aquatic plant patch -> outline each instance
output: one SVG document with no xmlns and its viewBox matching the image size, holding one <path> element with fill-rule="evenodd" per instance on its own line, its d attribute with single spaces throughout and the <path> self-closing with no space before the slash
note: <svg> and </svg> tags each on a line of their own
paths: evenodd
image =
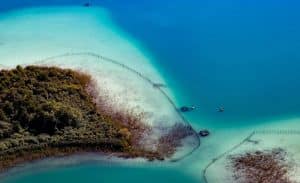
<svg viewBox="0 0 300 183">
<path fill-rule="evenodd" d="M 277 183 L 275 182 L 282 183 L 291 183 L 292 181 L 290 180 L 288 175 L 291 168 L 287 161 L 286 156 L 286 152 L 282 149 L 278 148 L 276 149 L 261 151 L 248 152 L 241 154 L 233 155 L 229 156 L 229 160 L 230 160 L 234 178 L 237 182 L 248 183 Z"/>
</svg>

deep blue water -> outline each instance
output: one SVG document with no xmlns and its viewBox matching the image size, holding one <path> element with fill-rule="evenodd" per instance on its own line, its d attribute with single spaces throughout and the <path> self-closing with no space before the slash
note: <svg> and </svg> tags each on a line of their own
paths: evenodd
<svg viewBox="0 0 300 183">
<path fill-rule="evenodd" d="M 299 116 L 300 112 L 300 27 L 300 2 L 289 0 L 231 0 L 227 1 L 221 0 L 155 0 L 149 1 L 127 0 L 111 0 L 97 1 L 93 0 L 92 3 L 101 5 L 109 9 L 113 17 L 123 29 L 145 46 L 150 54 L 154 56 L 156 63 L 169 81 L 171 86 L 178 89 L 177 97 L 182 104 L 195 104 L 202 107 L 197 111 L 188 115 L 190 119 L 197 120 L 204 127 L 231 127 L 245 125 L 245 120 L 249 123 L 262 121 L 269 118 L 275 119 L 290 116 Z M 134 178 L 135 173 L 146 174 L 136 177 L 159 177 L 158 182 L 194 182 L 181 174 L 177 178 L 178 172 L 168 172 L 152 170 L 146 171 L 138 169 L 126 172 L 119 169 L 95 168 L 104 172 L 102 179 L 96 176 L 93 167 L 86 167 L 85 172 L 91 171 L 91 174 L 84 174 L 88 179 L 100 182 L 120 182 L 118 178 L 113 176 L 115 171 L 119 177 L 127 177 L 129 182 L 142 182 Z M 84 4 L 84 0 L 57 0 L 47 1 L 25 0 L 21 1 L 11 0 L 0 3 L 0 10 L 5 11 L 13 8 L 36 5 L 51 5 Z M 62 176 L 59 172 L 48 172 L 48 174 L 36 175 L 55 178 L 61 176 L 72 177 L 72 174 L 80 173 L 79 169 L 66 170 Z M 225 112 L 221 114 L 217 113 L 215 108 L 222 104 L 225 108 Z M 76 176 L 77 182 L 80 182 L 80 177 Z M 26 183 L 26 178 L 19 182 Z M 116 180 L 108 180 L 110 176 Z M 34 181 L 38 182 L 39 177 Z"/>
<path fill-rule="evenodd" d="M 98 4 L 109 9 L 113 17 L 125 31 L 144 45 L 153 56 L 170 83 L 183 91 L 184 95 L 178 96 L 183 104 L 195 104 L 201 106 L 200 110 L 189 115 L 194 119 L 201 118 L 203 125 L 235 126 L 247 121 L 270 118 L 278 118 L 288 116 L 298 116 L 300 109 L 300 99 L 299 95 L 300 87 L 300 71 L 299 53 L 300 45 L 299 2 L 289 0 L 285 1 L 275 0 L 254 1 L 232 0 L 228 1 L 216 0 L 211 1 L 185 0 L 161 1 L 157 0 L 147 1 L 130 0 L 125 2 L 121 0 L 93 0 L 91 4 Z M 82 4 L 87 1 L 79 0 L 51 0 L 38 2 L 34 0 L 25 0 L 21 1 L 7 1 L 6 5 L 3 1 L 0 7 L 3 11 L 12 8 L 36 5 L 55 5 Z M 221 105 L 225 106 L 226 112 L 221 115 L 216 113 L 215 108 Z"/>
<path fill-rule="evenodd" d="M 112 11 L 114 16 L 123 27 L 149 48 L 150 52 L 154 54 L 157 60 L 157 64 L 161 65 L 171 80 L 175 80 L 186 96 L 179 96 L 189 103 L 194 103 L 201 106 L 201 110 L 190 115 L 197 116 L 211 123 L 228 126 L 238 125 L 247 121 L 269 118 L 275 118 L 298 115 L 300 111 L 300 71 L 299 53 L 300 45 L 300 26 L 299 22 L 300 16 L 300 3 L 296 1 L 280 1 L 276 0 L 252 1 L 235 0 L 225 1 L 221 0 L 205 1 L 188 0 L 184 1 L 177 0 L 173 1 L 153 1 L 146 3 L 137 1 L 133 3 L 117 3 L 113 1 L 107 5 Z M 216 114 L 215 109 L 218 105 L 224 105 L 226 112 L 222 115 Z"/>
</svg>

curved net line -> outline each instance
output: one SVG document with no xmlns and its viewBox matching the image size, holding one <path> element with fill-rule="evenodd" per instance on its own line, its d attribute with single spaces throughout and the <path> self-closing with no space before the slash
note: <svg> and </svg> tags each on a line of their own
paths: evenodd
<svg viewBox="0 0 300 183">
<path fill-rule="evenodd" d="M 37 60 L 34 64 L 42 63 L 48 61 L 65 57 L 80 56 L 87 56 L 95 58 L 101 61 L 103 61 L 111 63 L 123 68 L 133 73 L 148 83 L 152 86 L 156 85 L 155 84 L 151 79 L 144 75 L 140 72 L 118 61 L 102 55 L 91 52 L 68 52 L 70 53 L 66 53 Z M 187 153 L 179 157 L 175 158 L 170 158 L 171 163 L 172 162 L 176 162 L 181 160 L 190 155 L 197 150 L 200 146 L 200 138 L 198 134 L 193 128 L 190 123 L 183 115 L 178 109 L 175 103 L 167 93 L 160 87 L 155 87 L 168 101 L 174 109 L 183 122 L 185 123 L 192 132 L 196 140 L 196 145 Z"/>
<path fill-rule="evenodd" d="M 207 164 L 203 170 L 203 179 L 205 183 L 209 183 L 208 182 L 206 174 L 207 170 L 208 169 L 216 162 L 228 154 L 232 152 L 238 148 L 246 142 L 251 139 L 251 138 L 255 133 L 254 131 L 250 133 L 247 137 L 237 144 L 235 145 L 231 148 L 214 158 L 210 161 L 208 165 Z"/>
<path fill-rule="evenodd" d="M 205 167 L 202 172 L 203 179 L 204 183 L 209 183 L 207 179 L 207 175 L 206 174 L 208 169 L 215 163 L 219 160 L 223 158 L 227 155 L 229 155 L 229 154 L 237 149 L 247 142 L 254 143 L 257 141 L 251 140 L 251 138 L 256 135 L 300 135 L 300 130 L 290 129 L 264 129 L 262 130 L 256 130 L 252 131 L 249 135 L 237 144 L 232 147 L 226 151 L 217 156 L 210 161 Z"/>
</svg>

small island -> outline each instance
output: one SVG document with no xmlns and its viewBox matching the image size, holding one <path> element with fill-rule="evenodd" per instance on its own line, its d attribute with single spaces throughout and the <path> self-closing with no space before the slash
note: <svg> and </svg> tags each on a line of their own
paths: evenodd
<svg viewBox="0 0 300 183">
<path fill-rule="evenodd" d="M 170 156 L 175 151 L 175 147 L 166 145 L 165 149 L 160 151 L 152 151 L 144 149 L 136 143 L 141 139 L 143 134 L 150 130 L 150 127 L 142 123 L 139 115 L 131 115 L 127 113 L 115 115 L 106 114 L 102 108 L 94 102 L 93 90 L 93 83 L 90 75 L 77 71 L 55 67 L 46 67 L 30 66 L 24 67 L 18 66 L 14 69 L 0 71 L 0 171 L 4 171 L 18 164 L 49 157 L 56 156 L 64 156 L 84 152 L 99 152 L 113 154 L 117 156 L 128 158 L 141 157 L 151 160 L 163 160 L 166 156 Z"/>
</svg>

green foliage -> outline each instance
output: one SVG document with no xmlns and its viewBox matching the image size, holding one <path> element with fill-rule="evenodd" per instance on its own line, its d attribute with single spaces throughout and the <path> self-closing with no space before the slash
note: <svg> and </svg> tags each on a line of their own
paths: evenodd
<svg viewBox="0 0 300 183">
<path fill-rule="evenodd" d="M 10 136 L 13 132 L 13 125 L 9 123 L 4 121 L 0 121 L 0 139 L 2 138 L 6 138 Z"/>
<path fill-rule="evenodd" d="M 95 106 L 92 102 L 92 98 L 87 93 L 84 88 L 90 77 L 70 70 L 65 70 L 53 67 L 49 68 L 45 67 L 37 67 L 31 66 L 24 68 L 17 66 L 16 69 L 7 71 L 0 71 L 0 120 L 7 121 L 14 126 L 16 130 L 20 126 L 32 133 L 37 134 L 44 133 L 53 134 L 68 126 L 78 128 L 84 121 L 88 121 L 85 116 L 92 110 L 96 110 Z"/>
<path fill-rule="evenodd" d="M 0 171 L 21 162 L 24 160 L 31 160 L 57 154 L 60 155 L 66 153 L 87 150 L 110 152 L 127 153 L 128 157 L 144 156 L 150 160 L 160 158 L 160 155 L 154 152 L 148 152 L 137 147 L 137 142 L 149 129 L 140 123 L 141 116 L 129 113 L 120 114 L 106 113 L 111 109 L 102 109 L 93 102 L 93 97 L 87 92 L 86 88 L 91 82 L 91 76 L 68 69 L 62 69 L 54 67 L 41 67 L 31 66 L 25 67 L 17 66 L 16 69 L 0 71 Z"/>
<path fill-rule="evenodd" d="M 32 118 L 33 119 L 26 121 L 29 123 L 27 124 L 26 124 L 32 132 L 37 133 L 44 133 L 53 134 L 58 130 L 62 129 L 68 126 L 76 127 L 76 128 L 80 126 L 81 122 L 84 121 L 82 114 L 82 112 L 78 109 L 69 106 L 60 102 L 51 101 L 43 103 L 38 106 L 37 107 L 35 113 Z"/>
</svg>

